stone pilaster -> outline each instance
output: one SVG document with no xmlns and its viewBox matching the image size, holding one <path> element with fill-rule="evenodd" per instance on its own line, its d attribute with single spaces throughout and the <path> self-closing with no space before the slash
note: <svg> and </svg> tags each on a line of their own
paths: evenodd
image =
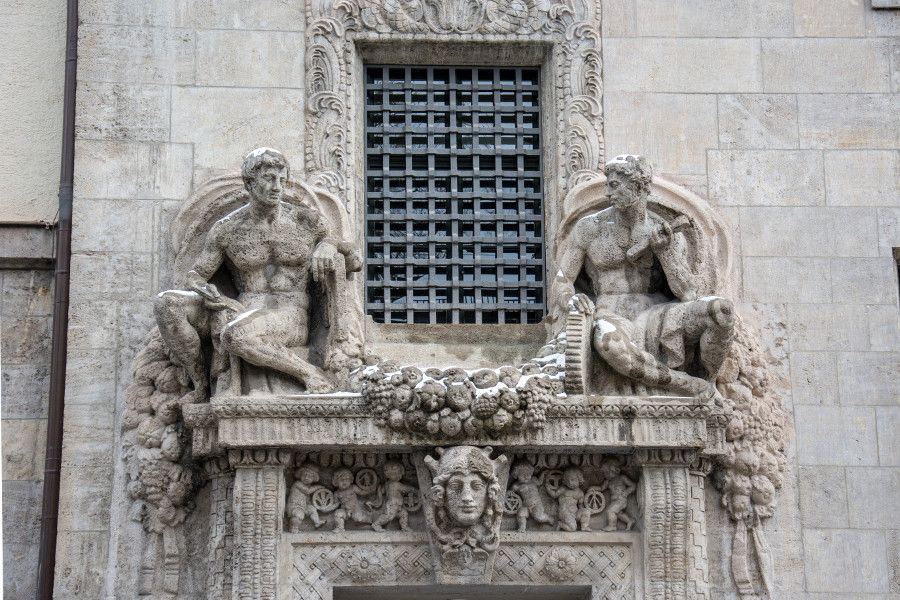
<svg viewBox="0 0 900 600">
<path fill-rule="evenodd" d="M 692 600 L 706 600 L 710 598 L 709 567 L 707 547 L 707 532 L 705 498 L 705 489 L 706 479 L 713 467 L 712 461 L 705 457 L 700 457 L 691 464 L 689 471 L 689 478 L 690 486 L 688 512 L 689 541 L 688 550 L 688 580 L 687 599 Z"/>
<path fill-rule="evenodd" d="M 210 516 L 208 550 L 207 596 L 210 600 L 231 600 L 232 592 L 232 574 L 234 531 L 233 508 L 234 472 L 226 457 L 216 457 L 203 462 L 204 471 L 209 483 Z"/>
<path fill-rule="evenodd" d="M 642 487 L 644 514 L 645 597 L 649 600 L 685 600 L 698 597 L 693 591 L 693 556 L 691 532 L 694 528 L 691 523 L 692 515 L 692 478 L 690 466 L 696 457 L 696 452 L 689 450 L 640 450 L 635 455 L 635 460 L 642 468 Z"/>
<path fill-rule="evenodd" d="M 275 600 L 277 596 L 278 566 L 277 549 L 282 527 L 282 516 L 284 512 L 285 492 L 284 468 L 291 459 L 291 452 L 286 450 L 263 449 L 259 450 L 233 450 L 229 452 L 229 461 L 234 470 L 233 512 L 234 534 L 234 546 L 232 578 L 232 600 Z"/>
</svg>

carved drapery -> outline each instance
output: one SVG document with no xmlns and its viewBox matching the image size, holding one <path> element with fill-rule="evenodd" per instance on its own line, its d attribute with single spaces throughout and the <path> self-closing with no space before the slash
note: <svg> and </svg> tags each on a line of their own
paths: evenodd
<svg viewBox="0 0 900 600">
<path fill-rule="evenodd" d="M 545 5 L 534 0 L 496 1 L 341 0 L 334 2 L 307 0 L 306 75 L 307 104 L 305 152 L 306 169 L 312 183 L 342 196 L 349 205 L 355 195 L 355 162 L 361 155 L 355 110 L 356 96 L 363 92 L 355 87 L 356 40 L 410 42 L 519 42 L 552 44 L 553 80 L 544 84 L 551 89 L 555 103 L 555 130 L 558 135 L 555 184 L 560 198 L 575 186 L 596 176 L 603 162 L 602 107 L 602 63 L 600 47 L 600 20 L 595 3 L 582 0 L 557 0 Z"/>
</svg>

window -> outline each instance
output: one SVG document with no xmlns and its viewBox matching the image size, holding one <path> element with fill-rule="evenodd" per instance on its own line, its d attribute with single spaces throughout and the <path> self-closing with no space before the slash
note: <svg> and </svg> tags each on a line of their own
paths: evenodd
<svg viewBox="0 0 900 600">
<path fill-rule="evenodd" d="M 366 182 L 366 312 L 380 323 L 537 323 L 545 316 L 541 146 L 538 68 L 367 66 L 365 97 Z"/>
</svg>

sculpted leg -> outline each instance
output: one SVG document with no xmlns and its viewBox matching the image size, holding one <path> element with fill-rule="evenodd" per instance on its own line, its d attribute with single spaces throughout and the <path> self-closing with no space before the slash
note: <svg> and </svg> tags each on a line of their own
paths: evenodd
<svg viewBox="0 0 900 600">
<path fill-rule="evenodd" d="M 709 380 L 713 380 L 729 352 L 734 335 L 735 316 L 733 303 L 727 299 L 715 297 L 691 302 L 689 318 L 685 321 L 685 336 L 688 343 L 696 344 L 699 351 L 699 361 L 706 371 Z"/>
<path fill-rule="evenodd" d="M 170 350 L 173 361 L 185 369 L 194 387 L 191 396 L 196 396 L 196 402 L 206 397 L 209 388 L 203 356 L 201 335 L 206 334 L 208 329 L 208 316 L 202 304 L 202 300 L 197 293 L 173 290 L 163 292 L 157 295 L 154 306 L 156 318 L 162 336 Z"/>
<path fill-rule="evenodd" d="M 701 395 L 709 392 L 709 384 L 704 380 L 670 368 L 658 361 L 654 356 L 635 345 L 625 332 L 608 320 L 600 319 L 595 323 L 593 334 L 593 347 L 609 366 L 617 372 L 630 379 L 652 387 L 667 388 L 692 395 Z"/>
<path fill-rule="evenodd" d="M 242 314 L 228 324 L 223 331 L 221 339 L 225 351 L 236 355 L 254 365 L 273 369 L 293 377 L 305 385 L 308 393 L 319 393 L 331 391 L 333 387 L 321 370 L 299 356 L 296 352 L 280 341 L 277 332 L 298 324 L 285 322 L 281 314 L 263 310 L 256 310 Z"/>
</svg>

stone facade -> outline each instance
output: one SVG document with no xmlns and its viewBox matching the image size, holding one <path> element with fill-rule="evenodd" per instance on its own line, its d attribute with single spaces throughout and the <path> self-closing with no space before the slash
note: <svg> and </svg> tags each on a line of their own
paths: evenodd
<svg viewBox="0 0 900 600">
<path fill-rule="evenodd" d="M 606 0 L 586 19 L 598 38 L 577 48 L 602 61 L 602 81 L 591 79 L 579 90 L 598 104 L 581 107 L 590 117 L 571 155 L 565 142 L 548 168 L 550 230 L 563 223 L 563 191 L 583 183 L 575 174 L 599 169 L 605 159 L 629 151 L 645 152 L 660 178 L 707 199 L 731 244 L 732 263 L 720 262 L 739 316 L 759 329 L 761 350 L 771 360 L 770 383 L 787 408 L 787 458 L 777 508 L 762 528 L 774 563 L 772 598 L 888 598 L 900 593 L 900 545 L 896 521 L 900 456 L 897 380 L 900 337 L 897 320 L 898 174 L 898 53 L 900 13 L 864 2 L 755 0 L 737 6 L 732 2 Z M 79 58 L 79 96 L 72 304 L 56 597 L 132 597 L 138 592 L 141 524 L 130 519 L 121 441 L 131 364 L 154 322 L 152 297 L 178 284 L 171 235 L 184 202 L 215 177 L 235 175 L 239 157 L 262 143 L 284 150 L 296 174 L 332 190 L 354 210 L 352 184 L 359 150 L 346 135 L 324 163 L 315 144 L 323 115 L 347 128 L 353 121 L 352 80 L 324 77 L 319 60 L 354 61 L 393 43 L 392 60 L 413 61 L 404 36 L 381 40 L 383 21 L 372 16 L 371 48 L 348 54 L 341 34 L 356 31 L 341 6 L 322 2 L 83 2 Z M 590 564 L 661 565 L 636 576 L 635 594 L 664 594 L 673 568 L 709 585 L 693 597 L 736 598 L 734 547 L 755 544 L 752 532 L 740 539 L 702 463 L 646 454 L 635 464 L 653 476 L 668 477 L 678 502 L 654 498 L 653 486 L 643 489 L 643 501 L 688 528 L 684 565 L 644 549 L 637 533 L 585 534 L 573 548 L 586 579 L 570 576 L 566 581 L 592 583 L 601 578 Z M 195 502 L 220 507 L 189 523 L 208 523 L 213 534 L 185 539 L 180 555 L 198 554 L 224 568 L 189 562 L 182 578 L 231 593 L 241 578 L 225 567 L 235 559 L 233 528 L 251 537 L 272 524 L 226 513 L 242 499 L 271 495 L 269 513 L 279 514 L 288 494 L 285 457 L 234 457 L 211 469 Z M 348 532 L 347 538 L 284 533 L 278 571 L 308 573 L 319 559 L 337 567 L 322 574 L 322 581 L 422 581 L 433 576 L 428 535 L 422 532 Z M 503 531 L 493 568 L 495 582 L 515 582 L 517 544 L 532 546 L 531 563 L 555 564 L 563 575 L 543 574 L 540 582 L 563 578 L 573 562 L 538 530 L 519 540 L 512 524 Z M 40 369 L 47 347 L 7 329 L 28 310 L 8 297 L 4 272 L 4 369 Z M 462 343 L 438 366 L 496 367 L 530 357 L 544 340 L 520 333 L 501 362 L 483 348 Z M 42 412 L 9 413 L 14 383 L 4 379 L 4 479 L 37 479 L 9 464 L 7 430 Z M 280 419 L 285 444 L 329 426 L 307 415 Z M 218 436 L 252 435 L 257 415 L 232 412 L 220 422 Z M 371 423 L 356 434 L 379 444 L 411 445 L 409 441 Z M 432 46 L 452 34 L 423 22 L 402 35 L 423 35 Z M 19 575 L 7 566 L 4 585 L 10 597 L 27 597 Z M 560 4 L 559 19 L 583 17 L 584 3 Z M 604 415 L 588 431 L 617 432 L 618 422 Z M 317 91 L 321 105 L 333 91 L 337 117 L 310 103 Z M 398 364 L 410 362 L 402 341 L 387 345 Z M 415 351 L 447 357 L 446 350 L 426 341 Z M 371 340 L 397 340 L 398 333 L 370 329 Z M 14 340 L 26 355 L 18 365 L 8 362 Z M 27 376 L 29 395 L 37 395 L 40 378 Z M 649 421 L 632 432 L 659 433 Z M 313 591 L 295 585 L 299 597 L 316 597 Z M 408 572 L 390 572 L 399 557 Z M 500 50 L 491 60 L 516 62 Z M 552 440 L 553 418 L 542 434 Z M 356 422 L 335 418 L 335 427 Z"/>
</svg>

